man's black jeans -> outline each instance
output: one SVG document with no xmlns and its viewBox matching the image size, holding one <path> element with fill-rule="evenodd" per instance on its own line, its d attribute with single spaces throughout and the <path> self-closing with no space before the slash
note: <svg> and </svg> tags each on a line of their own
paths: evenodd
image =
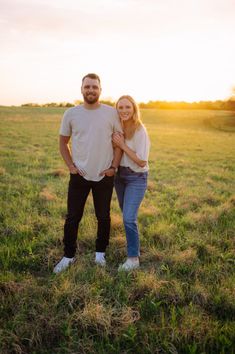
<svg viewBox="0 0 235 354">
<path fill-rule="evenodd" d="M 86 201 L 90 190 L 92 190 L 93 199 L 96 217 L 98 222 L 98 226 L 96 244 L 96 252 L 104 252 L 109 243 L 110 227 L 110 206 L 113 189 L 114 177 L 109 177 L 105 176 L 102 180 L 97 182 L 93 181 L 88 181 L 78 174 L 70 174 L 67 205 L 68 211 L 65 222 L 64 229 L 64 236 L 63 240 L 64 244 L 64 256 L 70 258 L 74 257 L 77 246 L 77 236 L 79 223 L 82 217 Z"/>
</svg>

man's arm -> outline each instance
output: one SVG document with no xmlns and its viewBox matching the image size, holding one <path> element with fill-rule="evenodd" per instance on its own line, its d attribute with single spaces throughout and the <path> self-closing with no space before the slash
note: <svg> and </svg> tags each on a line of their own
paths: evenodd
<svg viewBox="0 0 235 354">
<path fill-rule="evenodd" d="M 61 155 L 69 170 L 71 174 L 81 174 L 79 170 L 77 169 L 73 163 L 70 150 L 68 143 L 69 145 L 70 136 L 66 136 L 60 135 L 59 142 L 59 148 Z"/>
<path fill-rule="evenodd" d="M 113 167 L 118 168 L 119 165 L 123 154 L 123 152 L 121 148 L 117 146 L 114 146 L 114 154 L 112 164 Z"/>
<path fill-rule="evenodd" d="M 116 167 L 117 169 L 119 165 L 122 157 L 123 151 L 117 146 L 113 146 L 113 151 L 114 151 L 112 163 L 110 167 L 110 168 L 107 169 L 103 171 L 100 175 L 105 175 L 110 177 L 114 175 L 115 173 Z"/>
</svg>

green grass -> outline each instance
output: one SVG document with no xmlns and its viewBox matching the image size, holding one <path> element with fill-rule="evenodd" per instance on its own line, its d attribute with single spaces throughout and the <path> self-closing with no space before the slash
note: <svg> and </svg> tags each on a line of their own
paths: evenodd
<svg viewBox="0 0 235 354">
<path fill-rule="evenodd" d="M 125 258 L 125 237 L 115 192 L 112 201 L 112 227 L 110 245 L 107 255 L 108 267 L 102 270 L 93 264 L 96 224 L 91 197 L 89 197 L 84 216 L 79 229 L 77 262 L 65 272 L 56 276 L 52 274 L 53 267 L 62 255 L 62 235 L 66 204 L 68 174 L 58 151 L 58 131 L 64 108 L 34 108 L 0 107 L 1 143 L 0 187 L 1 193 L 0 228 L 1 247 L 0 252 L 0 318 L 0 352 L 4 354 L 21 353 L 39 354 L 108 353 L 191 353 L 234 353 L 235 341 L 234 261 L 235 191 L 235 117 L 228 111 L 177 111 L 143 110 L 143 120 L 151 137 L 150 173 L 148 189 L 139 214 L 139 226 L 141 237 L 141 269 L 128 274 L 118 274 L 117 267 Z"/>
</svg>

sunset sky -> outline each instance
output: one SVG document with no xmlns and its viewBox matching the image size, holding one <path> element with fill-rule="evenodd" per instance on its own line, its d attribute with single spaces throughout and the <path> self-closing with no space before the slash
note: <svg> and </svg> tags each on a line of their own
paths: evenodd
<svg viewBox="0 0 235 354">
<path fill-rule="evenodd" d="M 89 72 L 94 72 L 100 75 L 103 89 L 102 98 L 112 97 L 115 101 L 121 94 L 131 94 L 138 101 L 161 100 L 181 100 L 190 101 L 224 99 L 229 96 L 235 83 L 235 0 L 0 0 L 0 105 L 18 105 L 29 102 L 73 102 L 77 99 L 81 99 L 80 89 L 82 77 Z"/>
</svg>

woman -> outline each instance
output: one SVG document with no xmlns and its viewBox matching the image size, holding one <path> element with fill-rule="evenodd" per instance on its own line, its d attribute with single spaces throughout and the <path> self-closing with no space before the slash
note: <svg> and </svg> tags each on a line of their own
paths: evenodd
<svg viewBox="0 0 235 354">
<path fill-rule="evenodd" d="M 117 133 L 113 133 L 113 143 L 115 144 L 123 150 L 123 155 L 115 179 L 115 187 L 120 207 L 123 213 L 123 218 L 127 242 L 127 259 L 125 263 L 119 266 L 119 270 L 131 270 L 139 267 L 139 258 L 140 254 L 139 245 L 139 235 L 137 223 L 137 218 L 138 210 L 143 199 L 147 187 L 148 165 L 148 159 L 150 143 L 146 129 L 140 119 L 139 109 L 136 103 L 132 97 L 127 95 L 119 97 L 116 106 L 123 129 L 124 135 Z"/>
</svg>

